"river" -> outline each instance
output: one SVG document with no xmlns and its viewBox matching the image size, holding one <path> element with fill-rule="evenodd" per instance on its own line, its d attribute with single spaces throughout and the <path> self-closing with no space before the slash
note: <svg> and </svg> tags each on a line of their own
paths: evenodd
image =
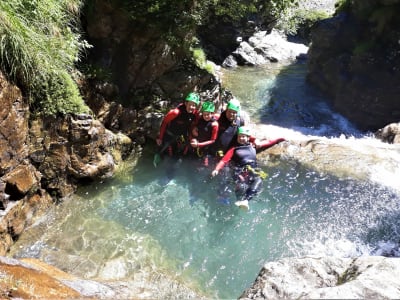
<svg viewBox="0 0 400 300">
<path fill-rule="evenodd" d="M 190 162 L 184 162 L 173 180 L 165 186 L 163 164 L 154 169 L 151 149 L 146 149 L 137 166 L 129 168 L 111 180 L 81 188 L 75 197 L 59 205 L 22 235 L 11 251 L 14 257 L 36 257 L 78 276 L 95 280 L 133 280 L 144 288 L 150 278 L 157 287 L 157 275 L 176 280 L 210 298 L 221 299 L 235 299 L 253 282 L 264 263 L 286 257 L 298 257 L 306 255 L 322 255 L 348 257 L 389 253 L 399 256 L 397 243 L 400 237 L 400 192 L 378 183 L 338 177 L 333 174 L 319 173 L 290 160 L 284 160 L 264 168 L 269 175 L 264 182 L 264 189 L 250 204 L 250 210 L 246 212 L 230 204 L 216 202 L 216 180 L 210 180 L 207 175 L 197 171 Z M 306 66 L 302 63 L 286 67 L 276 65 L 260 68 L 240 68 L 233 70 L 225 70 L 222 76 L 225 86 L 238 97 L 254 122 L 270 124 L 306 135 L 334 138 L 351 137 L 355 142 L 369 134 L 357 131 L 347 120 L 332 110 L 324 97 L 305 83 Z M 165 298 L 171 286 L 163 286 L 150 298 Z"/>
</svg>

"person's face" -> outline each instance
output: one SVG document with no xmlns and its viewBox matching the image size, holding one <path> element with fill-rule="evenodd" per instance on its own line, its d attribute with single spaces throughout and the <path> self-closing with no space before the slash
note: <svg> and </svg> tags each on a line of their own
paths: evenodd
<svg viewBox="0 0 400 300">
<path fill-rule="evenodd" d="M 209 112 L 202 112 L 203 119 L 206 121 L 210 121 L 213 115 L 213 113 Z"/>
<path fill-rule="evenodd" d="M 194 102 L 190 101 L 186 101 L 185 104 L 186 109 L 188 113 L 193 113 L 197 107 L 197 106 Z"/>
<path fill-rule="evenodd" d="M 249 141 L 249 136 L 244 134 L 238 134 L 237 138 L 237 142 L 240 144 L 247 144 Z"/>
<path fill-rule="evenodd" d="M 231 109 L 227 109 L 226 112 L 227 119 L 231 121 L 235 120 L 237 116 L 237 111 Z"/>
</svg>

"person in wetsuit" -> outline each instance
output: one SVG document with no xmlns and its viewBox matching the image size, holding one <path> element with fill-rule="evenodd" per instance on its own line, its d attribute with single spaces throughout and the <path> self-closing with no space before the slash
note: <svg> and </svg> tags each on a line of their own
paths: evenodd
<svg viewBox="0 0 400 300">
<path fill-rule="evenodd" d="M 242 116 L 240 102 L 236 98 L 232 98 L 227 104 L 226 109 L 219 115 L 218 122 L 219 127 L 217 140 L 210 147 L 210 152 L 214 157 L 213 165 L 214 164 L 219 161 L 224 155 L 227 150 L 235 143 L 237 131 L 239 126 L 247 125 L 244 117 Z M 221 190 L 218 199 L 218 201 L 224 204 L 229 204 L 229 195 L 232 193 L 229 176 L 230 171 L 229 166 L 226 166 L 219 172 L 223 174 L 218 180 L 219 189 Z"/>
<path fill-rule="evenodd" d="M 200 96 L 196 93 L 192 92 L 187 95 L 184 102 L 180 104 L 175 108 L 170 110 L 165 116 L 161 124 L 159 134 L 156 140 L 157 145 L 160 147 L 159 154 L 162 155 L 166 152 L 169 159 L 169 165 L 167 168 L 167 177 L 172 178 L 183 156 L 186 155 L 189 148 L 189 132 L 193 122 L 195 120 L 197 113 L 197 107 L 200 102 Z"/>
<path fill-rule="evenodd" d="M 192 137 L 190 144 L 193 150 L 195 157 L 201 159 L 201 165 L 205 167 L 209 166 L 211 158 L 210 147 L 216 140 L 218 135 L 218 131 L 219 125 L 215 117 L 215 106 L 213 102 L 206 101 L 202 105 L 201 112 L 197 118 L 193 125 L 192 132 Z"/>
<path fill-rule="evenodd" d="M 210 151 L 218 158 L 221 158 L 230 147 L 234 141 L 234 138 L 237 132 L 238 127 L 247 125 L 244 119 L 240 114 L 240 103 L 235 97 L 228 102 L 227 107 L 220 115 L 218 119 L 218 126 L 219 126 L 217 139 L 214 144 L 210 147 Z"/>
<path fill-rule="evenodd" d="M 237 199 L 235 205 L 245 209 L 249 209 L 249 200 L 250 200 L 261 191 L 263 176 L 265 179 L 266 175 L 257 165 L 256 154 L 256 149 L 265 149 L 285 140 L 282 138 L 268 141 L 256 142 L 255 138 L 251 136 L 249 128 L 243 126 L 238 128 L 236 142 L 226 153 L 216 166 L 210 175 L 213 177 L 219 174 L 220 170 L 224 168 L 231 160 L 232 164 L 232 176 L 235 186 L 235 192 Z"/>
</svg>

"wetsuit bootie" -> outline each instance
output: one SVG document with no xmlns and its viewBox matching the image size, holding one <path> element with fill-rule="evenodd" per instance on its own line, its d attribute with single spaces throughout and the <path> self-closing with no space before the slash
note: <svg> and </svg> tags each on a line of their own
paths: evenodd
<svg viewBox="0 0 400 300">
<path fill-rule="evenodd" d="M 237 206 L 240 208 L 241 208 L 245 210 L 249 210 L 249 207 L 248 200 L 243 200 L 239 201 L 236 201 L 235 204 Z"/>
</svg>

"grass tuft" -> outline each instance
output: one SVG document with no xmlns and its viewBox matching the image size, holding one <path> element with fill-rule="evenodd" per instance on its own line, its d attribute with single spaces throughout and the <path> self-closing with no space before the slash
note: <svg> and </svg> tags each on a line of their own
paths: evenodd
<svg viewBox="0 0 400 300">
<path fill-rule="evenodd" d="M 68 74 L 72 72 L 76 62 L 80 60 L 80 54 L 89 45 L 82 40 L 78 29 L 81 0 L 9 0 L 0 2 L 0 70 L 24 90 L 34 108 L 39 112 L 45 114 L 66 113 L 64 112 L 80 113 L 87 110 L 83 100 L 79 94 L 76 84 Z"/>
</svg>

